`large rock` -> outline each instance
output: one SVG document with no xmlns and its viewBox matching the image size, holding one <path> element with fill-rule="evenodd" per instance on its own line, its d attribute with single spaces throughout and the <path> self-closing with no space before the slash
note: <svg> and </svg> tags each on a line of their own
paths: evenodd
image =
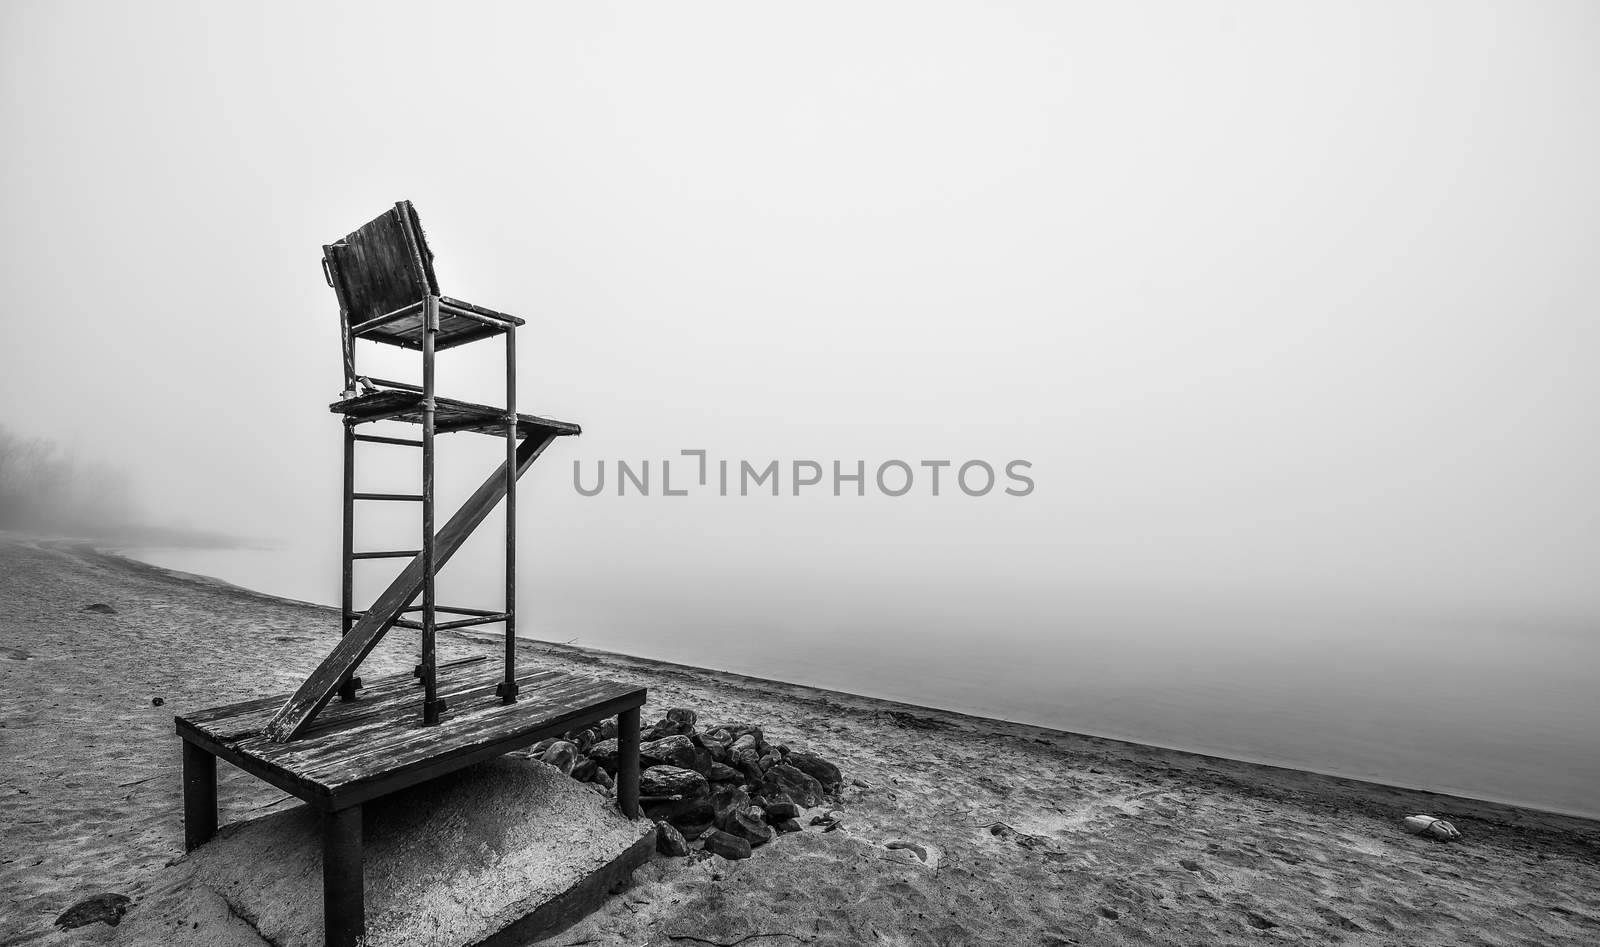
<svg viewBox="0 0 1600 947">
<path fill-rule="evenodd" d="M 640 780 L 640 794 L 647 796 L 676 796 L 682 799 L 707 799 L 710 795 L 709 785 L 704 777 L 692 770 L 669 765 L 655 765 L 643 771 Z"/>
<path fill-rule="evenodd" d="M 679 726 L 681 733 L 688 734 L 693 732 L 697 721 L 697 714 L 693 709 L 685 708 L 672 708 L 667 711 L 666 720 Z"/>
<path fill-rule="evenodd" d="M 660 854 L 676 857 L 686 856 L 689 851 L 688 843 L 682 834 L 668 822 L 658 821 L 656 825 L 657 832 L 656 849 Z"/>
<path fill-rule="evenodd" d="M 764 813 L 760 807 L 751 805 L 741 808 L 730 810 L 726 818 L 719 821 L 720 828 L 727 833 L 746 840 L 754 847 L 764 844 L 773 838 L 774 830 L 766 824 Z"/>
<path fill-rule="evenodd" d="M 668 765 L 691 770 L 696 770 L 697 748 L 688 736 L 680 735 L 673 735 L 658 740 L 642 743 L 640 749 L 642 765 Z"/>
<path fill-rule="evenodd" d="M 700 838 L 703 834 L 715 828 L 714 814 L 708 804 L 704 809 L 686 814 L 674 823 L 686 840 L 692 840 Z"/>
<path fill-rule="evenodd" d="M 596 743 L 590 748 L 587 755 L 608 771 L 614 774 L 617 769 L 617 758 L 619 751 L 619 744 L 617 738 L 610 738 Z"/>
<path fill-rule="evenodd" d="M 704 849 L 729 860 L 747 858 L 751 856 L 752 850 L 750 843 L 746 840 L 716 829 L 711 829 L 704 837 Z"/>
<path fill-rule="evenodd" d="M 762 728 L 756 725 L 744 722 L 722 723 L 718 729 L 726 730 L 735 737 L 748 734 L 753 736 L 758 743 L 763 740 L 763 733 Z"/>
<path fill-rule="evenodd" d="M 822 785 L 814 777 L 787 763 L 778 763 L 768 770 L 757 791 L 771 800 L 783 795 L 803 809 L 822 805 L 825 795 Z"/>
<path fill-rule="evenodd" d="M 540 756 L 541 761 L 553 766 L 560 770 L 567 775 L 571 774 L 579 756 L 579 751 L 576 745 L 563 739 L 551 744 Z"/>
<path fill-rule="evenodd" d="M 672 822 L 676 824 L 698 824 L 712 819 L 714 813 L 708 803 L 709 786 L 704 777 L 694 771 L 672 766 L 652 766 L 641 774 L 640 787 L 641 795 L 661 797 L 641 804 L 645 815 L 653 820 Z"/>
<path fill-rule="evenodd" d="M 837 766 L 813 753 L 805 751 L 793 751 L 783 761 L 810 776 L 818 782 L 826 793 L 838 793 L 842 784 L 842 775 Z"/>
<path fill-rule="evenodd" d="M 746 777 L 738 770 L 723 763 L 712 761 L 705 774 L 710 782 L 730 782 L 735 783 L 742 782 Z"/>
<path fill-rule="evenodd" d="M 728 784 L 720 784 L 711 791 L 709 801 L 719 827 L 734 812 L 746 809 L 752 804 L 749 795 L 743 790 Z"/>
</svg>

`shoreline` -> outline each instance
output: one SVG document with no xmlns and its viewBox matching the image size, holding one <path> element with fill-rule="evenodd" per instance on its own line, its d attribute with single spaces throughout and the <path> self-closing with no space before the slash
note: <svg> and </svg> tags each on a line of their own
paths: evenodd
<svg viewBox="0 0 1600 947">
<path fill-rule="evenodd" d="M 1600 823 L 1578 817 L 1196 754 L 574 646 L 518 639 L 518 651 L 529 664 L 649 686 L 646 720 L 686 706 L 706 721 L 749 720 L 777 740 L 834 761 L 845 773 L 838 832 L 812 828 L 774 841 L 745 860 L 657 858 L 638 870 L 632 886 L 549 944 L 616 943 L 662 947 L 697 938 L 726 943 L 762 931 L 776 944 L 1258 944 L 1263 936 L 1320 942 L 1509 945 L 1593 942 L 1600 934 Z M 181 782 L 174 714 L 293 689 L 338 636 L 328 607 L 296 603 L 79 545 L 0 536 L 1 745 L 12 764 L 0 777 L 11 858 L 0 861 L 0 892 L 16 909 L 0 921 L 0 945 L 125 943 L 105 924 L 62 933 L 51 921 L 76 901 L 105 891 L 125 894 L 136 912 L 182 847 Z M 219 769 L 222 824 L 254 820 L 300 804 L 282 792 L 228 767 Z M 415 633 L 397 629 L 367 659 L 371 674 L 404 673 L 415 663 Z M 1438 843 L 1405 833 L 1400 820 L 1420 812 L 1451 820 L 1466 835 L 1459 843 Z M 496 651 L 499 635 L 440 631 L 440 660 Z M 114 615 L 82 611 L 94 602 L 110 603 Z"/>
<path fill-rule="evenodd" d="M 1469 794 L 1462 791 L 1367 778 L 1332 770 L 1245 755 L 1228 755 L 1114 734 L 1060 728 L 1025 720 L 991 716 L 955 709 L 912 703 L 887 696 L 844 691 L 813 683 L 790 682 L 727 669 L 671 661 L 664 659 L 518 636 L 519 650 L 526 644 L 556 650 L 566 649 L 573 653 L 599 655 L 687 671 L 724 675 L 753 683 L 807 689 L 831 696 L 891 704 L 922 714 L 943 714 L 987 724 L 1016 726 L 1069 737 L 1094 739 L 1141 748 L 1183 754 L 1206 760 L 1235 763 L 1347 781 L 1382 789 L 1422 793 L 1464 803 L 1490 804 L 1600 823 L 1600 809 L 1590 812 L 1545 805 L 1521 799 Z M 91 540 L 72 541 L 89 553 L 126 564 L 130 568 L 154 570 L 176 578 L 206 584 L 215 584 L 263 599 L 323 610 L 338 615 L 337 607 L 262 592 L 199 573 L 193 573 L 149 563 Z M 455 633 L 463 639 L 502 641 L 501 637 L 468 631 Z"/>
</svg>

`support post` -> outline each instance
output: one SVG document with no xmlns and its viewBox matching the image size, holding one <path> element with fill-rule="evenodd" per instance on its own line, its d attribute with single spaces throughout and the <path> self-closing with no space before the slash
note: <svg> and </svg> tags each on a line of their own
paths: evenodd
<svg viewBox="0 0 1600 947">
<path fill-rule="evenodd" d="M 217 799 L 216 758 L 209 752 L 187 740 L 183 740 L 182 764 L 184 805 L 185 852 L 192 851 L 215 836 L 218 820 Z"/>
<path fill-rule="evenodd" d="M 516 549 L 516 467 L 515 463 L 517 432 L 516 399 L 516 364 L 515 327 L 510 327 L 505 331 L 506 377 L 506 400 L 505 441 L 506 457 L 505 538 L 506 550 L 505 573 L 505 612 L 504 675 L 497 691 L 503 703 L 508 704 L 515 702 L 518 696 L 515 649 Z"/>
<path fill-rule="evenodd" d="M 323 883 L 325 942 L 328 947 L 356 947 L 365 937 L 363 834 L 362 827 L 362 807 L 358 805 L 323 814 Z"/>
<path fill-rule="evenodd" d="M 636 707 L 618 713 L 618 759 L 617 794 L 619 809 L 630 819 L 639 818 L 640 748 L 640 708 Z"/>
<path fill-rule="evenodd" d="M 421 654 L 422 681 L 424 686 L 423 725 L 437 725 L 443 707 L 437 693 L 435 647 L 436 627 L 435 599 L 436 585 L 436 566 L 434 520 L 435 496 L 434 486 L 436 405 L 435 390 L 435 349 L 439 320 L 438 296 L 430 295 L 425 298 L 423 344 L 423 449 L 422 494 L 423 569 L 424 573 Z"/>
<path fill-rule="evenodd" d="M 341 635 L 348 634 L 354 621 L 353 582 L 353 561 L 355 432 L 354 425 L 348 417 L 344 422 L 343 457 L 343 481 L 344 485 L 342 531 L 342 616 Z M 356 698 L 356 681 L 347 675 L 340 685 L 338 694 L 341 700 L 347 702 Z M 354 384 L 349 377 L 347 368 L 347 383 Z"/>
</svg>

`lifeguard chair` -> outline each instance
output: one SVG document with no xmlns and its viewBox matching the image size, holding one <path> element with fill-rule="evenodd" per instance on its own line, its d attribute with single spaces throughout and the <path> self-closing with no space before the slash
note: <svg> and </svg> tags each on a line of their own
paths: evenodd
<svg viewBox="0 0 1600 947">
<path fill-rule="evenodd" d="M 411 203 L 403 202 L 323 250 L 322 269 L 339 302 L 345 393 L 329 410 L 344 417 L 342 635 L 333 650 L 293 694 L 226 705 L 175 718 L 183 744 L 186 848 L 192 850 L 212 837 L 217 829 L 216 758 L 222 758 L 322 810 L 326 943 L 332 947 L 352 947 L 365 933 L 361 811 L 363 802 L 615 715 L 618 722 L 617 804 L 629 818 L 638 818 L 639 716 L 646 689 L 548 670 L 518 673 L 516 666 L 515 508 L 517 480 L 556 438 L 580 434 L 579 425 L 516 412 L 516 331 L 525 320 L 441 295 L 419 218 Z M 435 598 L 435 576 L 503 498 L 506 504 L 505 601 L 499 610 L 439 605 Z M 434 465 L 437 435 L 468 432 L 505 438 L 505 462 L 435 531 Z M 496 337 L 504 337 L 506 404 L 501 408 L 442 398 L 435 392 L 435 361 L 440 351 Z M 354 509 L 356 502 L 403 502 L 420 504 L 421 549 L 357 551 L 354 547 Z M 356 492 L 354 488 L 357 444 L 400 446 L 420 451 L 421 492 L 406 494 Z M 502 670 L 489 680 L 484 656 L 439 666 L 435 659 L 436 631 L 502 622 L 505 631 Z M 396 625 L 421 631 L 420 657 L 413 674 L 363 682 L 356 672 L 373 647 Z M 418 351 L 421 359 L 421 385 L 358 375 L 355 344 L 364 340 Z M 365 610 L 353 607 L 354 565 L 363 559 L 409 559 L 395 580 Z M 420 439 L 367 433 L 365 426 L 382 420 L 420 425 Z"/>
</svg>

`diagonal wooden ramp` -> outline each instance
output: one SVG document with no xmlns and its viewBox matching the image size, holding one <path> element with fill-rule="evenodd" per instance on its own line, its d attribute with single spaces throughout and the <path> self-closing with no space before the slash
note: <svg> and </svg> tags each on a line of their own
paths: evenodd
<svg viewBox="0 0 1600 947">
<path fill-rule="evenodd" d="M 402 611 L 422 590 L 426 576 L 421 552 L 403 570 L 269 722 L 266 733 L 275 742 L 286 742 L 296 736 L 317 714 L 401 616 Z M 435 571 L 440 570 L 507 493 L 506 464 L 502 462 L 435 536 Z M 562 431 L 544 430 L 525 438 L 517 447 L 515 474 L 519 478 Z"/>
</svg>

